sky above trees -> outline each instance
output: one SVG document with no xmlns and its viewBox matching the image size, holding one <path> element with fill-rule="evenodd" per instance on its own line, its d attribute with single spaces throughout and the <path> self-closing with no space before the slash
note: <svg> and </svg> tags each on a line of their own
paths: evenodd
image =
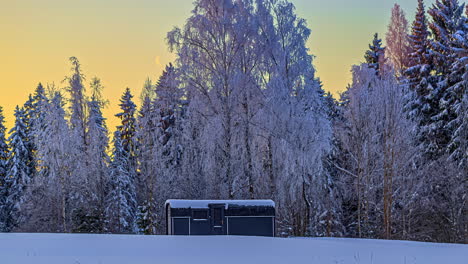
<svg viewBox="0 0 468 264">
<path fill-rule="evenodd" d="M 28 94 L 32 93 L 38 82 L 55 84 L 61 87 L 65 85 L 62 81 L 69 71 L 68 57 L 73 56 L 80 58 L 88 83 L 95 75 L 101 78 L 104 86 L 103 96 L 111 101 L 104 113 L 113 128 L 118 120 L 112 115 L 118 108 L 118 99 L 126 87 L 130 87 L 135 95 L 138 96 L 147 77 L 156 80 L 161 73 L 165 65 L 176 57 L 169 52 L 165 41 L 166 35 L 173 27 L 183 25 L 193 7 L 191 0 L 147 0 L 129 1 L 123 0 L 81 1 L 71 4 L 65 1 L 53 0 L 36 1 L 32 0 L 9 1 L 0 0 L 0 38 L 0 104 L 4 107 L 8 128 L 13 125 L 13 112 L 16 105 L 21 105 Z M 326 90 L 336 93 L 345 89 L 351 78 L 350 70 L 352 65 L 363 61 L 363 55 L 375 31 L 383 36 L 389 21 L 391 7 L 395 2 L 400 4 L 411 22 L 417 5 L 417 0 L 364 0 L 356 1 L 334 0 L 292 0 L 300 17 L 307 19 L 308 25 L 312 32 L 308 45 L 312 53 L 316 56 L 314 64 Z M 435 0 L 426 0 L 426 6 L 430 7 Z"/>
</svg>

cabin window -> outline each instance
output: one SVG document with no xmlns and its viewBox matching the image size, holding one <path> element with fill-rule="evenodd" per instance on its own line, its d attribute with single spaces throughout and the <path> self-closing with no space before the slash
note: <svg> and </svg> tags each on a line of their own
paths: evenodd
<svg viewBox="0 0 468 264">
<path fill-rule="evenodd" d="M 208 211 L 206 210 L 193 210 L 192 212 L 192 216 L 193 220 L 207 220 L 208 218 Z"/>
</svg>

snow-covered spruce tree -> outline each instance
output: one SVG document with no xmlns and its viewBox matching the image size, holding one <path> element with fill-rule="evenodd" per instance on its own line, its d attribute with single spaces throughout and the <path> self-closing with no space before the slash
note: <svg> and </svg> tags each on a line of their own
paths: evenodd
<svg viewBox="0 0 468 264">
<path fill-rule="evenodd" d="M 409 47 L 409 66 L 411 67 L 406 70 L 405 75 L 409 80 L 412 87 L 420 83 L 421 79 L 422 69 L 423 65 L 427 65 L 429 60 L 428 47 L 428 42 L 429 34 L 425 9 L 424 0 L 418 0 L 418 5 L 416 14 L 411 29 L 411 33 L 408 37 Z"/>
<path fill-rule="evenodd" d="M 346 190 L 343 184 L 341 172 L 344 161 L 342 142 L 341 141 L 339 135 L 340 130 L 343 129 L 344 119 L 343 107 L 341 102 L 334 99 L 331 93 L 329 91 L 324 95 L 327 113 L 332 123 L 333 135 L 331 142 L 331 150 L 324 161 L 324 175 L 327 180 L 327 193 L 325 205 L 326 210 L 319 218 L 319 223 L 323 225 L 323 230 L 321 234 L 327 237 L 342 237 L 347 233 L 343 221 L 343 192 Z"/>
<path fill-rule="evenodd" d="M 455 76 L 451 75 L 451 66 L 458 58 L 453 53 L 453 40 L 457 31 L 464 27 L 463 5 L 459 5 L 458 0 L 438 0 L 428 11 L 432 18 L 432 21 L 429 26 L 432 32 L 433 38 L 430 42 L 430 46 L 431 62 L 434 67 L 433 80 L 433 89 L 430 95 L 433 100 L 437 103 L 436 107 L 430 117 L 432 121 L 423 128 L 428 142 L 430 158 L 435 159 L 446 153 L 447 149 L 453 130 L 450 126 L 450 122 L 456 118 L 456 113 L 452 112 L 451 105 L 456 104 L 457 99 L 462 98 L 447 89 L 453 85 L 453 80 Z"/>
<path fill-rule="evenodd" d="M 69 123 L 71 134 L 71 142 L 72 147 L 69 155 L 74 157 L 69 165 L 72 169 L 73 175 L 71 182 L 72 201 L 70 201 L 73 208 L 72 217 L 73 225 L 70 227 L 72 231 L 77 231 L 82 224 L 83 216 L 87 214 L 86 209 L 88 201 L 87 200 L 91 195 L 88 170 L 89 163 L 87 159 L 81 158 L 86 154 L 88 146 L 87 139 L 87 121 L 88 117 L 87 100 L 85 94 L 85 77 L 82 72 L 81 65 L 76 57 L 71 57 L 70 61 L 72 65 L 70 76 L 64 77 L 68 85 L 66 88 L 69 93 Z"/>
<path fill-rule="evenodd" d="M 467 127 L 466 121 L 467 115 L 466 110 L 467 106 L 468 80 L 468 72 L 467 68 L 468 64 L 468 24 L 465 24 L 464 30 L 460 30 L 455 33 L 453 47 L 452 46 L 453 55 L 457 57 L 451 68 L 451 73 L 448 77 L 455 81 L 452 86 L 448 88 L 448 92 L 452 93 L 457 99 L 451 106 L 452 110 L 457 116 L 449 125 L 455 132 L 449 146 L 449 151 L 451 154 L 451 158 L 464 166 L 468 165 L 468 157 L 466 154 L 466 125 Z"/>
<path fill-rule="evenodd" d="M 188 187 L 190 180 L 186 181 L 182 176 L 181 165 L 181 156 L 182 152 L 181 139 L 182 103 L 183 91 L 179 86 L 177 72 L 171 63 L 165 69 L 159 79 L 155 87 L 156 98 L 153 102 L 153 108 L 156 112 L 157 124 L 158 129 L 155 134 L 158 138 L 157 144 L 159 145 L 158 149 L 155 153 L 156 163 L 160 169 L 158 175 L 157 184 L 161 185 L 156 202 L 161 204 L 160 209 L 163 210 L 162 205 L 165 200 L 171 198 L 167 195 L 174 197 L 182 197 L 183 193 L 187 193 Z"/>
<path fill-rule="evenodd" d="M 34 154 L 37 150 L 36 137 L 37 139 L 37 131 L 41 130 L 44 125 L 43 122 L 43 116 L 45 112 L 43 108 L 46 101 L 45 89 L 41 83 L 39 83 L 33 95 L 30 94 L 28 99 L 25 103 L 23 107 L 25 113 L 24 122 L 26 126 L 27 143 L 26 146 L 30 155 L 28 159 L 27 164 L 31 173 L 31 178 L 33 178 L 36 173 L 37 162 L 36 158 Z"/>
<path fill-rule="evenodd" d="M 17 106 L 15 110 L 15 125 L 11 130 L 9 139 L 8 139 L 10 147 L 10 158 L 8 161 L 7 184 L 8 192 L 6 204 L 6 211 L 7 215 L 6 220 L 6 230 L 8 231 L 15 230 L 24 221 L 23 216 L 25 212 L 22 206 L 25 199 L 25 191 L 31 180 L 31 173 L 28 164 L 30 156 L 27 146 L 28 141 L 27 134 L 27 127 L 24 121 L 25 119 L 25 113 L 24 109 Z"/>
<path fill-rule="evenodd" d="M 107 154 L 108 142 L 108 132 L 102 112 L 102 110 L 106 103 L 102 98 L 101 92 L 103 87 L 99 78 L 93 77 L 90 83 L 92 94 L 87 108 L 89 113 L 86 125 L 87 132 L 86 137 L 87 144 L 85 158 L 86 169 L 85 174 L 87 186 L 85 188 L 87 189 L 85 199 L 86 206 L 79 210 L 76 215 L 74 232 L 98 233 L 103 232 L 104 228 L 106 196 L 107 190 L 107 185 L 109 181 L 108 170 L 109 158 Z"/>
<path fill-rule="evenodd" d="M 70 94 L 70 125 L 77 138 L 81 144 L 80 149 L 83 149 L 86 144 L 86 107 L 87 105 L 85 95 L 85 87 L 84 85 L 85 77 L 82 72 L 81 67 L 79 60 L 75 57 L 70 57 L 69 59 L 72 65 L 71 71 L 72 71 L 70 76 L 65 77 L 65 81 L 67 81 L 68 85 L 67 89 Z"/>
<path fill-rule="evenodd" d="M 184 197 L 189 197 L 192 199 L 203 199 L 209 197 L 207 193 L 207 178 L 205 177 L 204 170 L 205 159 L 207 150 L 201 142 L 202 140 L 201 134 L 204 129 L 204 120 L 200 119 L 199 112 L 197 112 L 201 103 L 197 97 L 193 97 L 187 93 L 187 98 L 183 102 L 182 106 L 183 110 L 182 120 L 178 119 L 178 127 L 180 127 L 182 131 L 182 144 L 183 150 L 181 154 L 181 162 L 180 166 L 182 170 L 181 177 L 183 184 L 182 193 Z"/>
<path fill-rule="evenodd" d="M 450 110 L 454 116 L 453 120 L 448 124 L 448 128 L 451 131 L 455 131 L 448 147 L 448 152 L 452 154 L 453 160 L 458 161 L 464 158 L 468 158 L 462 156 L 463 150 L 459 150 L 460 141 L 462 137 L 456 135 L 460 133 L 460 127 L 464 125 L 463 120 L 465 119 L 463 111 L 465 101 L 463 101 L 464 97 L 467 92 L 468 88 L 468 17 L 461 17 L 458 21 L 457 31 L 453 35 L 451 38 L 451 55 L 453 62 L 450 68 L 450 72 L 447 77 L 450 86 L 446 89 L 449 96 L 445 97 L 451 101 L 444 102 L 449 105 Z"/>
<path fill-rule="evenodd" d="M 158 230 L 157 222 L 163 220 L 156 217 L 156 211 L 158 207 L 154 200 L 154 198 L 160 187 L 156 183 L 156 179 L 160 173 L 156 157 L 160 147 L 158 143 L 158 129 L 157 124 L 159 120 L 150 97 L 146 94 L 141 107 L 138 118 L 136 136 L 138 144 L 137 154 L 138 164 L 138 176 L 136 182 L 136 188 L 138 207 L 137 224 L 140 233 L 147 234 L 156 234 Z"/>
<path fill-rule="evenodd" d="M 382 40 L 378 38 L 378 33 L 375 33 L 371 44 L 369 44 L 369 50 L 366 51 L 365 56 L 366 63 L 370 66 L 369 67 L 375 70 L 376 74 L 380 76 L 385 71 L 384 67 L 385 61 L 386 63 L 385 56 L 385 49 L 382 45 Z"/>
<path fill-rule="evenodd" d="M 72 143 L 71 132 L 65 118 L 64 101 L 60 92 L 56 91 L 54 87 L 51 87 L 50 96 L 50 101 L 44 106 L 45 112 L 44 121 L 46 125 L 42 130 L 38 131 L 37 138 L 37 144 L 39 147 L 37 152 L 40 168 L 37 175 L 32 182 L 28 192 L 28 198 L 27 209 L 31 216 L 23 227 L 22 231 L 33 232 L 71 232 L 72 226 L 72 219 L 71 214 L 74 207 L 72 204 L 72 188 L 76 188 L 72 183 L 72 177 L 74 177 L 74 173 L 73 169 L 70 165 L 75 157 L 70 155 L 75 147 Z"/>
<path fill-rule="evenodd" d="M 158 230 L 157 219 L 158 221 L 158 216 L 155 212 L 156 204 L 154 200 L 155 199 L 149 198 L 149 200 L 145 201 L 142 205 L 138 207 L 138 211 L 137 216 L 136 223 L 138 227 L 138 231 L 140 234 L 151 235 L 157 234 L 157 232 L 162 230 Z"/>
<path fill-rule="evenodd" d="M 120 104 L 119 105 L 122 111 L 115 116 L 121 120 L 121 124 L 117 128 L 121 137 L 122 145 L 124 149 L 128 154 L 129 161 L 126 165 L 132 181 L 135 180 L 137 164 L 136 159 L 136 140 L 135 136 L 136 132 L 136 120 L 135 116 L 136 112 L 136 105 L 132 100 L 133 96 L 129 88 L 126 89 L 120 100 Z"/>
<path fill-rule="evenodd" d="M 22 108 L 24 111 L 24 115 L 23 122 L 26 128 L 25 131 L 25 146 L 27 150 L 28 157 L 27 157 L 25 162 L 28 167 L 28 170 L 30 174 L 30 178 L 33 178 L 36 173 L 36 161 L 34 155 L 36 148 L 34 140 L 34 131 L 33 124 L 35 120 L 35 116 L 38 111 L 35 107 L 35 101 L 34 97 L 30 94 L 27 101 L 24 104 Z"/>
<path fill-rule="evenodd" d="M 435 107 L 434 102 L 430 95 L 433 89 L 431 83 L 432 83 L 430 75 L 431 70 L 429 50 L 429 34 L 424 4 L 423 0 L 418 0 L 418 6 L 415 19 L 412 25 L 411 32 L 409 36 L 409 68 L 404 72 L 409 86 L 408 94 L 406 96 L 407 103 L 405 109 L 407 112 L 410 119 L 418 123 L 418 127 L 422 127 L 429 122 L 430 116 L 429 112 Z M 420 132 L 414 131 L 416 135 Z"/>
<path fill-rule="evenodd" d="M 416 94 L 414 104 L 423 103 L 419 116 L 416 137 L 419 141 L 418 155 L 418 176 L 419 182 L 423 183 L 418 193 L 420 207 L 420 211 L 412 211 L 418 216 L 419 226 L 411 231 L 418 240 L 422 237 L 429 237 L 436 241 L 459 241 L 459 230 L 464 228 L 460 216 L 463 212 L 463 204 L 467 203 L 460 199 L 463 195 L 463 179 L 455 176 L 457 171 L 456 164 L 447 157 L 451 147 L 451 140 L 455 132 L 458 115 L 454 106 L 459 106 L 462 99 L 462 92 L 450 89 L 461 79 L 459 70 L 453 71 L 453 66 L 461 57 L 455 52 L 458 40 L 455 40 L 457 32 L 463 31 L 466 19 L 463 15 L 463 5 L 453 0 L 437 1 L 428 11 L 433 21 L 429 24 L 433 37 L 429 42 L 429 62 L 431 66 L 429 78 L 423 78 L 421 83 L 427 85 L 426 95 L 423 97 Z"/>
<path fill-rule="evenodd" d="M 140 95 L 140 100 L 142 104 L 148 97 L 151 100 L 155 99 L 156 95 L 155 93 L 154 86 L 152 83 L 152 80 L 148 77 L 145 81 L 143 88 Z"/>
<path fill-rule="evenodd" d="M 155 97 L 151 100 L 148 94 L 143 102 L 138 121 L 138 131 L 137 129 L 139 170 L 138 185 L 139 216 L 138 221 L 140 232 L 147 234 L 162 233 L 165 228 L 165 224 L 162 217 L 155 217 L 159 215 L 164 215 L 164 201 L 171 198 L 191 197 L 187 190 L 191 187 L 190 181 L 183 175 L 181 161 L 182 157 L 181 134 L 182 99 L 183 91 L 179 87 L 175 68 L 171 64 L 166 67 L 153 90 Z"/>
<path fill-rule="evenodd" d="M 107 199 L 106 215 L 107 217 L 107 230 L 112 233 L 136 233 L 136 195 L 134 182 L 128 169 L 128 164 L 130 161 L 130 155 L 123 145 L 121 132 L 118 130 L 114 133 L 112 161 L 110 167 L 110 188 Z"/>
<path fill-rule="evenodd" d="M 456 171 L 455 175 L 451 175 L 452 181 L 451 202 L 450 200 L 451 214 L 451 222 L 455 236 L 454 241 L 466 244 L 468 235 L 468 165 L 468 17 L 463 17 L 459 19 L 458 29 L 452 37 L 451 46 L 451 53 L 454 61 L 450 69 L 450 73 L 447 78 L 451 85 L 447 89 L 447 95 L 443 100 L 448 100 L 449 110 L 453 113 L 454 117 L 447 125 L 447 129 L 453 131 L 450 141 L 448 145 L 449 161 L 455 163 Z"/>
<path fill-rule="evenodd" d="M 136 106 L 132 100 L 133 96 L 128 87 L 121 98 L 119 105 L 122 111 L 116 115 L 121 121 L 121 125 L 117 126 L 117 130 L 114 134 L 114 151 L 110 170 L 111 178 L 110 190 L 107 201 L 112 200 L 113 205 L 106 208 L 109 224 L 116 221 L 115 216 L 123 217 L 118 223 L 117 232 L 132 233 L 137 231 L 136 226 L 137 199 L 136 195 L 137 159 L 137 149 L 136 127 L 137 125 L 135 116 L 136 110 Z M 109 211 L 112 206 L 119 211 L 112 215 Z M 112 227 L 107 228 L 112 232 Z M 121 207 L 126 203 L 125 208 Z M 117 135 L 119 139 L 115 138 Z"/>
<path fill-rule="evenodd" d="M 7 186 L 6 182 L 7 178 L 7 165 L 9 154 L 9 148 L 6 139 L 6 128 L 3 123 L 5 122 L 3 113 L 3 109 L 0 105 L 0 232 L 6 232 L 6 212 Z"/>
<path fill-rule="evenodd" d="M 408 27 L 408 22 L 405 16 L 404 12 L 398 4 L 395 4 L 392 10 L 392 14 L 390 19 L 390 23 L 388 26 L 388 30 L 386 34 L 386 44 L 385 55 L 388 59 L 388 61 L 392 66 L 394 70 L 398 77 L 401 77 L 407 68 L 409 64 L 408 58 L 409 52 Z"/>
</svg>

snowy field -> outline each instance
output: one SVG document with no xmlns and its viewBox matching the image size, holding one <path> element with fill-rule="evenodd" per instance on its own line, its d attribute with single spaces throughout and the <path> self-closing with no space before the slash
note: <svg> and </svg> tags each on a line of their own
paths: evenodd
<svg viewBox="0 0 468 264">
<path fill-rule="evenodd" d="M 290 238 L 234 237 L 219 236 L 203 237 L 138 236 L 122 235 L 91 235 L 69 234 L 0 234 L 0 264 L 7 264 L 69 264 L 111 264 L 124 263 L 129 264 L 152 263 L 176 264 L 195 263 L 211 264 L 218 263 L 249 263 L 288 264 L 296 263 L 339 264 L 358 264 L 362 263 L 383 264 L 468 264 L 468 245 L 421 243 L 416 242 L 321 238 L 313 239 Z"/>
</svg>

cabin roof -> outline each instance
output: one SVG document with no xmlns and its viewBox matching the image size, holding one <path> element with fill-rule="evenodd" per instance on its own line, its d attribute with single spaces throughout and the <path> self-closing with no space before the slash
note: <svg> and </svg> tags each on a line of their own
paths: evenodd
<svg viewBox="0 0 468 264">
<path fill-rule="evenodd" d="M 226 209 L 230 206 L 252 206 L 275 207 L 274 201 L 270 200 L 186 200 L 173 199 L 165 201 L 165 207 L 169 204 L 171 208 L 190 208 L 205 209 L 209 208 L 209 204 L 225 204 Z"/>
</svg>

